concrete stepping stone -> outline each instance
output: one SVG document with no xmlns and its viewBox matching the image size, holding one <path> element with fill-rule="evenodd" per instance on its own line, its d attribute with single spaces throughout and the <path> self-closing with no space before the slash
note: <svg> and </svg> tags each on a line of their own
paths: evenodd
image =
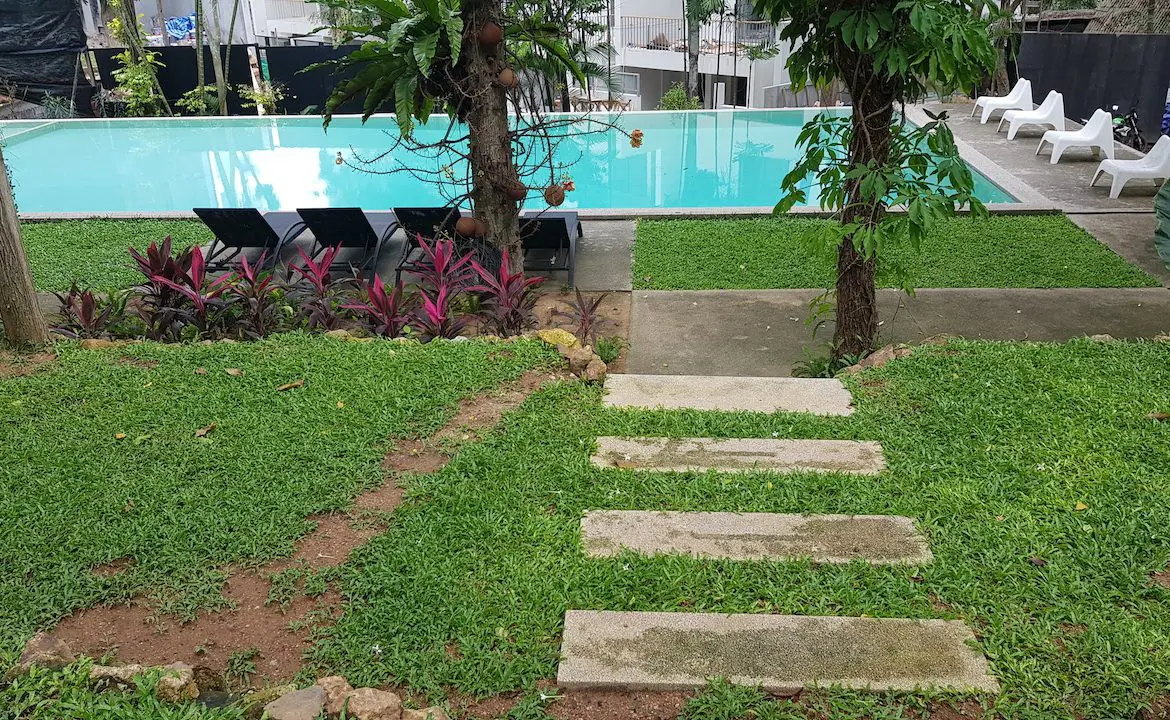
<svg viewBox="0 0 1170 720">
<path fill-rule="evenodd" d="M 911 518 L 896 516 L 857 515 L 812 515 L 720 512 L 612 511 L 587 511 L 581 522 L 582 542 L 586 555 L 593 557 L 611 557 L 626 549 L 647 555 L 680 554 L 703 558 L 741 560 L 795 560 L 807 558 L 824 563 L 846 563 L 858 559 L 873 564 L 927 564 L 934 560 L 924 536 L 918 533 Z"/>
<path fill-rule="evenodd" d="M 720 411 L 789 412 L 806 412 L 821 415 L 848 415 L 852 413 L 851 394 L 839 380 L 817 378 L 708 376 L 612 374 L 606 378 L 605 404 L 611 407 L 716 410 Z"/>
<path fill-rule="evenodd" d="M 870 475 L 881 473 L 885 465 L 880 443 L 844 440 L 782 439 L 641 438 L 598 437 L 598 452 L 591 457 L 593 464 L 600 467 L 666 472 L 700 471 L 739 472 L 761 470 L 780 472 L 814 471 L 827 472 L 841 472 Z"/>
<path fill-rule="evenodd" d="M 710 677 L 724 677 L 737 684 L 760 685 L 765 691 L 789 693 L 814 685 L 838 684 L 847 688 L 910 691 L 929 688 L 996 693 L 999 687 L 984 656 L 968 644 L 976 638 L 961 621 L 735 614 L 569 611 L 566 616 L 557 684 L 564 688 L 605 688 L 671 690 L 704 687 Z"/>
</svg>

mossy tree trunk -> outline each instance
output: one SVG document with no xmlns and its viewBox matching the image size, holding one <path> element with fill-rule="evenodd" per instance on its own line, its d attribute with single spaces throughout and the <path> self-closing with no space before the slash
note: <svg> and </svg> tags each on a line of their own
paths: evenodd
<svg viewBox="0 0 1170 720">
<path fill-rule="evenodd" d="M 14 198 L 2 152 L 0 148 L 0 317 L 8 342 L 14 346 L 41 345 L 48 341 L 47 330 L 38 302 L 29 266 L 23 245 Z"/>
</svg>

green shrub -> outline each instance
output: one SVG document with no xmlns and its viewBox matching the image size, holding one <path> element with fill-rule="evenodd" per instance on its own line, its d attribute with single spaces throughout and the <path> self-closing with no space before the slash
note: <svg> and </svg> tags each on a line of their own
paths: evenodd
<svg viewBox="0 0 1170 720">
<path fill-rule="evenodd" d="M 698 98 L 689 96 L 683 83 L 678 81 L 670 87 L 663 95 L 658 106 L 658 110 L 669 110 L 673 111 L 686 110 L 696 110 L 701 109 L 701 104 Z"/>
</svg>

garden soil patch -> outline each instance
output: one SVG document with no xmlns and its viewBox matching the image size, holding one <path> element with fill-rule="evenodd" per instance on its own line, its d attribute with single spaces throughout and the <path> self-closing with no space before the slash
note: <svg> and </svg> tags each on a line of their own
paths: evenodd
<svg viewBox="0 0 1170 720">
<path fill-rule="evenodd" d="M 26 376 L 37 372 L 56 359 L 54 355 L 49 353 L 21 354 L 0 350 L 0 379 Z"/>
<path fill-rule="evenodd" d="M 631 303 L 632 292 L 607 292 L 598 312 L 602 323 L 597 333 L 602 337 L 619 337 L 628 344 L 629 338 Z M 543 293 L 539 296 L 535 311 L 539 329 L 560 328 L 572 332 L 576 329 L 568 319 L 553 315 L 558 310 L 565 311 L 570 303 L 575 303 L 575 293 L 551 291 Z M 625 372 L 627 351 L 623 351 L 617 360 L 609 365 L 609 371 L 619 373 Z M 600 293 L 581 293 L 586 300 L 595 299 Z"/>
<path fill-rule="evenodd" d="M 331 513 L 309 518 L 317 522 L 316 528 L 298 541 L 293 555 L 255 569 L 232 569 L 222 592 L 234 608 L 200 615 L 195 621 L 182 625 L 158 614 L 149 604 L 137 600 L 129 604 L 83 609 L 64 619 L 51 634 L 67 642 L 75 652 L 96 657 L 115 655 L 119 662 L 162 665 L 177 661 L 223 671 L 233 653 L 254 648 L 259 651 L 251 684 L 289 679 L 298 672 L 313 629 L 334 621 L 340 612 L 340 595 L 333 589 L 314 599 L 298 592 L 284 608 L 276 603 L 267 605 L 271 574 L 296 566 L 323 570 L 343 563 L 352 551 L 385 530 L 386 515 L 400 503 L 404 493 L 393 479 L 400 472 L 432 472 L 443 468 L 462 442 L 477 438 L 500 420 L 504 413 L 517 407 L 546 380 L 559 376 L 530 371 L 519 379 L 489 393 L 463 401 L 452 419 L 429 439 L 398 442 L 382 463 L 391 476 L 382 486 L 356 497 L 352 513 Z M 94 569 L 95 574 L 111 574 L 123 570 L 132 559 L 123 558 Z"/>
</svg>

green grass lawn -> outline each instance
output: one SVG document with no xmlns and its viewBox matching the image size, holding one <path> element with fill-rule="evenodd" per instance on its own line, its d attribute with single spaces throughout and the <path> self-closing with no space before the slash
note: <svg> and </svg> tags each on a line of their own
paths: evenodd
<svg viewBox="0 0 1170 720">
<path fill-rule="evenodd" d="M 132 246 L 142 250 L 153 241 L 160 241 L 170 234 L 175 245 L 183 247 L 209 242 L 213 237 L 202 224 L 192 220 L 79 220 L 29 223 L 22 223 L 22 235 L 37 289 L 46 292 L 67 290 L 74 279 L 83 287 L 106 290 L 130 287 L 143 281 L 127 251 Z"/>
<path fill-rule="evenodd" d="M 960 217 L 943 221 L 923 243 L 917 255 L 901 247 L 890 258 L 907 269 L 913 287 L 1049 288 L 1054 287 L 1143 287 L 1160 285 L 1156 279 L 1135 267 L 1060 214 L 1026 216 L 993 216 L 983 221 Z M 788 217 L 783 218 L 639 221 L 634 252 L 633 284 L 639 290 L 825 288 L 833 283 L 834 263 L 816 256 L 805 239 L 830 236 L 831 220 Z"/>
<path fill-rule="evenodd" d="M 1078 342 L 1061 345 L 969 343 L 927 348 L 853 382 L 858 411 L 851 417 L 602 410 L 599 390 L 575 384 L 558 385 L 531 397 L 497 434 L 464 449 L 442 473 L 412 478 L 391 530 L 357 551 L 343 573 L 347 613 L 313 653 L 321 671 L 340 671 L 356 684 L 406 684 L 440 697 L 450 688 L 481 695 L 526 688 L 556 675 L 562 615 L 567 608 L 588 609 L 964 618 L 978 634 L 1004 689 L 995 708 L 1007 718 L 1129 718 L 1153 696 L 1170 689 L 1170 592 L 1147 579 L 1170 559 L 1170 425 L 1145 418 L 1148 412 L 1170 411 L 1170 345 Z M 922 569 L 780 562 L 745 563 L 627 555 L 612 559 L 584 559 L 579 544 L 579 519 L 588 509 L 631 509 L 900 514 L 916 517 L 927 536 L 936 561 Z M 594 437 L 601 434 L 877 439 L 884 444 L 889 470 L 877 477 L 836 474 L 646 474 L 593 468 L 588 462 Z M 903 718 L 922 698 L 888 694 L 830 693 L 833 718 Z M 730 698 L 703 696 L 689 712 L 693 718 L 740 718 L 724 709 L 762 704 L 760 698 L 733 692 Z M 744 717 L 797 718 L 786 707 L 764 704 L 769 710 Z"/>
<path fill-rule="evenodd" d="M 492 387 L 556 356 L 535 340 L 502 346 L 478 342 L 417 344 L 386 341 L 356 343 L 290 333 L 257 343 L 171 346 L 143 343 L 112 350 L 86 351 L 64 344 L 55 366 L 31 376 L 0 380 L 0 661 L 11 658 L 31 633 L 78 608 L 160 587 L 165 608 L 185 615 L 215 602 L 224 576 L 213 568 L 236 561 L 289 555 L 294 541 L 312 528 L 308 515 L 346 507 L 356 494 L 385 480 L 379 464 L 392 438 L 431 433 L 445 422 L 458 399 Z M 128 556 L 136 562 L 126 571 L 107 578 L 94 575 L 93 566 Z M 281 393 L 274 388 L 301 379 L 305 386 Z M 202 439 L 195 432 L 214 423 L 217 428 Z M 244 376 L 228 375 L 227 368 L 241 369 Z"/>
<path fill-rule="evenodd" d="M 982 698 L 1002 718 L 1132 718 L 1151 698 L 1170 689 L 1170 592 L 1147 577 L 1170 562 L 1170 426 L 1146 415 L 1170 410 L 1170 343 L 1094 343 L 1083 339 L 1063 345 L 960 342 L 928 348 L 850 381 L 858 411 L 851 417 L 603 409 L 598 388 L 559 382 L 537 393 L 481 441 L 469 443 L 440 473 L 406 477 L 407 497 L 389 530 L 355 552 L 340 572 L 346 612 L 311 651 L 315 670 L 345 674 L 354 685 L 407 685 L 440 699 L 452 690 L 477 695 L 528 689 L 518 720 L 546 718 L 536 683 L 556 676 L 562 615 L 567 608 L 962 618 L 974 629 L 1004 688 L 999 698 Z M 511 358 L 480 342 L 418 345 L 345 343 L 293 334 L 250 345 L 135 346 L 91 353 L 65 345 L 57 368 L 0 383 L 0 669 L 30 632 L 77 608 L 147 589 L 171 588 L 177 612 L 215 605 L 222 563 L 287 554 L 312 513 L 344 507 L 357 492 L 376 483 L 387 438 L 432 432 L 448 418 L 453 401 L 550 360 L 551 352 L 534 343 L 513 344 Z M 917 518 L 936 560 L 923 568 L 706 561 L 680 557 L 585 559 L 579 547 L 579 519 L 587 509 L 657 509 L 908 515 Z M 877 477 L 836 474 L 639 474 L 590 466 L 593 438 L 599 434 L 872 439 L 882 441 L 889 469 Z M 718 684 L 692 700 L 686 720 L 800 720 L 809 717 L 790 703 Z M 902 720 L 926 701 L 922 695 L 828 691 L 807 697 L 823 718 Z M 79 679 L 59 674 L 0 689 L 0 707 L 53 693 L 96 704 Z M 90 567 L 129 554 L 139 563 L 118 579 L 94 577 Z M 118 717 L 166 718 L 132 695 Z M 117 362 L 123 354 L 160 364 L 150 368 Z M 305 387 L 277 394 L 275 386 L 305 377 Z M 205 440 L 193 434 L 212 421 L 218 428 Z"/>
</svg>

